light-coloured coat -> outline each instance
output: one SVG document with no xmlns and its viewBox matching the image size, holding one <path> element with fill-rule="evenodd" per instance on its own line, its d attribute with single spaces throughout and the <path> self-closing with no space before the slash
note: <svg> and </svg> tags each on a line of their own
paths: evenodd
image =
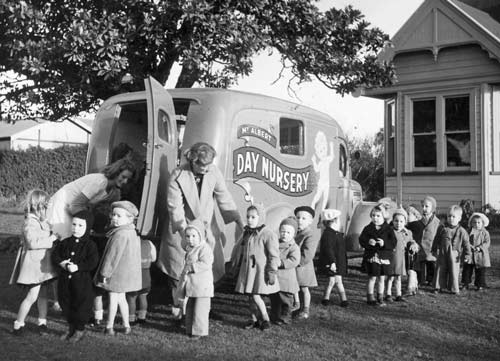
<svg viewBox="0 0 500 361">
<path fill-rule="evenodd" d="M 108 291 L 120 293 L 137 291 L 142 288 L 141 255 L 141 242 L 133 224 L 129 224 L 114 228 L 107 233 L 108 241 L 95 277 L 101 276 L 106 278 L 105 283 L 95 282 L 98 286 L 103 288 Z"/>
<path fill-rule="evenodd" d="M 15 283 L 27 285 L 34 284 L 38 284 L 55 278 L 57 274 L 55 268 L 52 264 L 51 257 L 51 249 L 53 245 L 53 241 L 50 237 L 51 233 L 49 225 L 46 221 L 42 221 L 33 214 L 28 214 L 24 222 L 22 236 L 23 234 L 22 245 L 18 252 L 14 268 L 10 280 L 10 285 Z"/>
<path fill-rule="evenodd" d="M 167 207 L 169 218 L 168 229 L 163 232 L 158 261 L 158 265 L 162 271 L 174 279 L 179 279 L 183 266 L 185 252 L 182 247 L 182 238 L 179 232 L 183 231 L 190 220 L 199 219 L 209 225 L 207 231 L 207 241 L 214 253 L 214 262 L 213 269 L 215 282 L 221 278 L 225 271 L 225 263 L 221 238 L 221 232 L 214 217 L 215 202 L 217 203 L 223 219 L 226 224 L 240 219 L 240 215 L 231 195 L 226 186 L 224 178 L 219 169 L 214 165 L 210 165 L 208 173 L 204 175 L 200 196 L 198 190 L 194 176 L 189 164 L 183 164 L 170 174 L 167 196 Z"/>
<path fill-rule="evenodd" d="M 319 241 L 320 240 L 315 238 L 310 227 L 309 227 L 301 231 L 298 231 L 295 240 L 300 249 L 301 255 L 300 262 L 296 269 L 298 283 L 300 287 L 314 287 L 318 285 L 315 273 L 313 261 Z"/>
<path fill-rule="evenodd" d="M 276 234 L 266 227 L 263 227 L 258 234 L 247 238 L 244 234 L 235 247 L 238 247 L 239 251 L 235 252 L 236 259 L 241 259 L 241 263 L 235 289 L 236 292 L 246 294 L 271 294 L 279 291 L 280 287 L 276 276 L 275 284 L 271 285 L 266 282 L 269 274 L 273 273 L 277 275 L 278 266 L 280 264 L 278 240 Z"/>
<path fill-rule="evenodd" d="M 489 249 L 491 242 L 489 232 L 483 228 L 478 232 L 471 232 L 469 239 L 470 240 L 474 263 L 476 268 L 487 267 L 491 267 L 491 263 L 490 258 Z"/>
<path fill-rule="evenodd" d="M 212 249 L 204 240 L 199 246 L 188 249 L 185 258 L 185 264 L 179 281 L 178 294 L 177 298 L 191 297 L 189 298 L 214 297 L 214 291 L 212 265 L 214 259 Z"/>
<path fill-rule="evenodd" d="M 281 263 L 278 269 L 278 279 L 280 287 L 281 292 L 293 293 L 297 293 L 299 290 L 299 285 L 297 279 L 296 272 L 296 268 L 300 262 L 300 250 L 296 243 L 292 240 L 291 242 L 279 242 L 279 246 L 280 258 Z"/>
<path fill-rule="evenodd" d="M 418 258 L 419 262 L 428 261 L 436 261 L 436 257 L 432 253 L 432 249 L 439 227 L 441 223 L 438 217 L 434 213 L 427 222 L 423 218 L 417 222 L 422 222 L 424 227 L 423 229 L 421 238 L 414 235 L 414 236 L 418 244 L 420 239 L 419 247 Z"/>
<path fill-rule="evenodd" d="M 405 251 L 407 246 L 412 243 L 416 243 L 413 239 L 412 232 L 404 227 L 401 231 L 393 230 L 396 238 L 396 246 L 393 252 L 393 256 L 391 261 L 392 271 L 391 275 L 406 275 L 405 258 Z"/>
</svg>

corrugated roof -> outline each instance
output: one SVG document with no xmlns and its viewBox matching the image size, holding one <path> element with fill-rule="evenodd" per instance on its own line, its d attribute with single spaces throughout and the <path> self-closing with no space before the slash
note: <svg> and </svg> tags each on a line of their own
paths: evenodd
<svg viewBox="0 0 500 361">
<path fill-rule="evenodd" d="M 23 121 L 16 121 L 14 124 L 5 122 L 6 121 L 0 121 L 0 138 L 10 137 L 15 134 L 35 126 L 39 125 L 40 123 L 30 120 L 25 120 Z"/>
<path fill-rule="evenodd" d="M 453 4 L 461 10 L 468 16 L 478 23 L 478 25 L 488 32 L 496 38 L 496 40 L 500 42 L 500 23 L 498 22 L 487 13 L 474 7 L 457 0 L 447 0 Z"/>
</svg>

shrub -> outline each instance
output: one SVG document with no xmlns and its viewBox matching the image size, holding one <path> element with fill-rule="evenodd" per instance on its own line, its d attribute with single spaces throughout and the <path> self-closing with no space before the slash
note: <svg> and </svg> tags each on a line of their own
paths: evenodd
<svg viewBox="0 0 500 361">
<path fill-rule="evenodd" d="M 87 146 L 63 146 L 55 149 L 43 149 L 39 147 L 32 147 L 26 150 L 0 150 L 0 198 L 20 201 L 28 191 L 34 188 L 38 188 L 52 194 L 62 186 L 84 175 Z"/>
</svg>

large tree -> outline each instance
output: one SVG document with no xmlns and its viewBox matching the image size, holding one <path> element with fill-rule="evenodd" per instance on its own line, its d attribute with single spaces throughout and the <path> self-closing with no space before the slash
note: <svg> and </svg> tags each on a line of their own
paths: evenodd
<svg viewBox="0 0 500 361">
<path fill-rule="evenodd" d="M 129 73 L 132 80 L 152 76 L 164 84 L 169 77 L 172 67 L 176 62 L 183 66 L 176 87 L 191 87 L 196 82 L 202 86 L 229 87 L 240 77 L 251 74 L 253 57 L 264 50 L 279 52 L 284 67 L 289 68 L 294 79 L 300 83 L 315 78 L 342 95 L 362 86 L 383 86 L 391 82 L 394 74 L 392 65 L 377 62 L 377 54 L 389 39 L 381 30 L 370 26 L 359 11 L 349 7 L 320 12 L 311 0 L 85 0 L 0 0 L 0 112 L 8 104 L 15 107 L 11 112 L 31 117 L 40 116 L 54 120 L 87 110 L 110 96 L 121 92 L 140 89 L 142 82 L 125 83 L 121 80 Z"/>
</svg>

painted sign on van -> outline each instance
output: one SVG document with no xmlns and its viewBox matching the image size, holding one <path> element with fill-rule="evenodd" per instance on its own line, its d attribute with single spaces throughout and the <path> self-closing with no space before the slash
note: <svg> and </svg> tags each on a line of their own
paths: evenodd
<svg viewBox="0 0 500 361">
<path fill-rule="evenodd" d="M 240 179 L 247 177 L 258 179 L 263 181 L 274 189 L 287 195 L 297 197 L 306 195 L 310 193 L 314 190 L 315 181 L 314 177 L 315 175 L 312 165 L 304 168 L 293 168 L 285 165 L 267 153 L 255 147 L 243 147 L 236 149 L 233 153 L 233 174 L 234 182 Z"/>
<path fill-rule="evenodd" d="M 254 137 L 263 140 L 274 148 L 276 147 L 277 141 L 276 137 L 266 129 L 254 125 L 248 124 L 243 124 L 238 127 L 238 131 L 237 136 L 238 138 L 247 137 Z"/>
</svg>

